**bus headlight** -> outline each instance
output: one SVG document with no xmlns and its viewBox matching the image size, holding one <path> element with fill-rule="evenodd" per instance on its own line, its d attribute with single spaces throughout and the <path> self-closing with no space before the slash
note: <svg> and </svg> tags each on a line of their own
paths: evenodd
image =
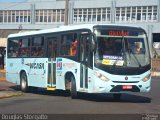
<svg viewBox="0 0 160 120">
<path fill-rule="evenodd" d="M 95 72 L 95 75 L 100 79 L 103 81 L 107 82 L 108 81 L 110 80 L 105 76 L 102 74 L 98 72 Z"/>
<path fill-rule="evenodd" d="M 144 82 L 145 82 L 149 80 L 151 76 L 151 73 L 147 75 L 142 79 L 143 81 Z"/>
</svg>

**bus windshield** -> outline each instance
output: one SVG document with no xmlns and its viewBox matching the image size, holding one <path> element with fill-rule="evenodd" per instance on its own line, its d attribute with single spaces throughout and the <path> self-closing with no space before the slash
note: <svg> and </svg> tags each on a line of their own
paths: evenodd
<svg viewBox="0 0 160 120">
<path fill-rule="evenodd" d="M 120 67 L 125 68 L 123 67 L 132 68 L 143 67 L 149 64 L 150 63 L 149 50 L 146 35 L 143 31 L 121 30 L 98 30 L 94 33 L 96 33 L 97 41 L 97 48 L 96 52 L 95 63 L 100 64 L 104 66 L 116 67 Z"/>
</svg>

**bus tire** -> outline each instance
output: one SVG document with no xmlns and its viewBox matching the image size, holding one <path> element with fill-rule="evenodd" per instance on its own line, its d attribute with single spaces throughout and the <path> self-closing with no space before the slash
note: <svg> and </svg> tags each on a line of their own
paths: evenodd
<svg viewBox="0 0 160 120">
<path fill-rule="evenodd" d="M 120 100 L 121 98 L 121 94 L 120 93 L 117 93 L 113 94 L 114 101 L 115 100 Z"/>
<path fill-rule="evenodd" d="M 76 84 L 74 76 L 72 74 L 71 79 L 71 83 L 70 86 L 71 84 L 70 88 L 71 96 L 72 99 L 76 99 L 77 97 Z"/>
<path fill-rule="evenodd" d="M 25 72 L 24 71 L 21 75 L 20 79 L 20 83 L 21 91 L 26 92 L 28 92 L 28 87 L 27 76 Z"/>
</svg>

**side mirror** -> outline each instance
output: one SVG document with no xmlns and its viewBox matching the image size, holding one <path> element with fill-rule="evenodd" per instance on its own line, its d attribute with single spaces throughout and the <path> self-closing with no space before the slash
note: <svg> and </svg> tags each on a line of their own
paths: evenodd
<svg viewBox="0 0 160 120">
<path fill-rule="evenodd" d="M 91 51 L 95 52 L 96 50 L 96 38 L 94 34 L 92 34 L 91 47 Z"/>
</svg>

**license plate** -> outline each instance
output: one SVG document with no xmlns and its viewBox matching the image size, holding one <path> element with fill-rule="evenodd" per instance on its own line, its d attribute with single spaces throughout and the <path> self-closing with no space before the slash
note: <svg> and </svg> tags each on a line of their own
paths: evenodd
<svg viewBox="0 0 160 120">
<path fill-rule="evenodd" d="M 123 85 L 122 88 L 123 89 L 125 90 L 132 89 L 132 85 Z"/>
</svg>

